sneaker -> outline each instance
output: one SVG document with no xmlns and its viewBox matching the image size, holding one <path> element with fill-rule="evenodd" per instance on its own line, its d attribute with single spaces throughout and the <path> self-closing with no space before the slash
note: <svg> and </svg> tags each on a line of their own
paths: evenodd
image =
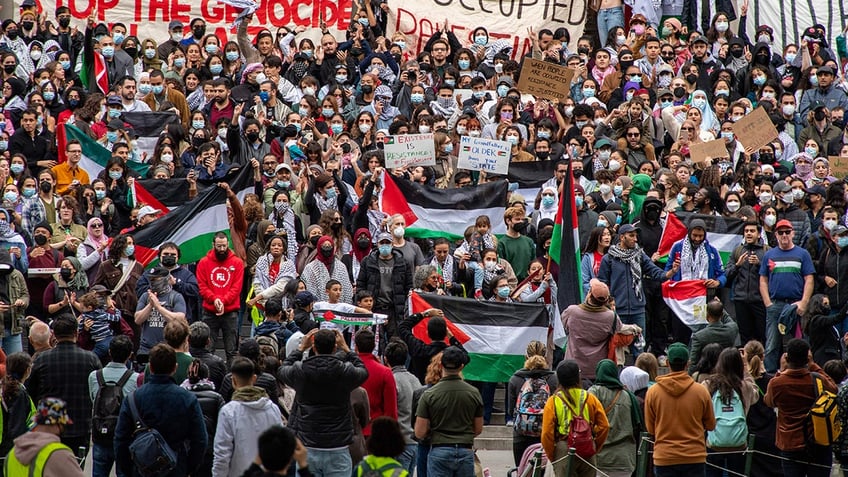
<svg viewBox="0 0 848 477">
<path fill-rule="evenodd" d="M 483 294 L 481 289 L 477 289 L 474 294 L 474 298 L 478 301 L 483 301 Z"/>
<path fill-rule="evenodd" d="M 511 418 L 506 421 L 505 426 L 509 427 L 513 427 L 514 425 L 514 420 Z"/>
<path fill-rule="evenodd" d="M 659 367 L 667 367 L 668 363 L 668 360 L 667 356 L 663 355 L 662 355 L 657 358 L 658 360 Z"/>
</svg>

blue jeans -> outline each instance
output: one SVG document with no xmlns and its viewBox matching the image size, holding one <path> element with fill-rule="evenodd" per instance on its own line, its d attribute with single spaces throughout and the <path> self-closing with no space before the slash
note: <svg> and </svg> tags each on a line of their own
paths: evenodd
<svg viewBox="0 0 848 477">
<path fill-rule="evenodd" d="M 100 358 L 101 362 L 108 363 L 109 357 L 109 350 L 110 344 L 112 340 L 112 335 L 95 343 L 93 350 L 94 353 Z"/>
<path fill-rule="evenodd" d="M 93 443 L 92 452 L 92 477 L 108 477 L 115 461 L 115 454 L 113 446 Z M 116 466 L 116 473 L 117 477 L 123 477 L 124 475 Z"/>
<path fill-rule="evenodd" d="M 428 459 L 428 475 L 435 477 L 474 477 L 474 463 L 473 450 L 470 448 L 448 447 L 431 447 Z"/>
<path fill-rule="evenodd" d="M 313 476 L 318 477 L 351 477 L 353 469 L 352 460 L 348 448 L 331 450 L 308 448 L 308 463 L 309 469 Z"/>
<path fill-rule="evenodd" d="M 22 334 L 12 334 L 10 329 L 4 329 L 4 335 L 2 339 L 2 345 L 0 346 L 7 356 L 13 353 L 19 352 L 23 352 L 22 339 Z"/>
<path fill-rule="evenodd" d="M 406 447 L 403 453 L 399 456 L 396 459 L 410 475 L 413 475 L 416 465 L 417 461 L 418 445 L 416 442 L 411 444 L 406 444 Z"/>
<path fill-rule="evenodd" d="M 683 464 L 664 466 L 660 466 L 654 465 L 654 475 L 657 477 L 704 477 L 705 475 L 706 463 L 701 463 L 699 464 Z"/>
<path fill-rule="evenodd" d="M 601 45 L 606 43 L 606 42 L 609 31 L 616 27 L 624 27 L 624 19 L 623 6 L 622 6 L 605 9 L 600 9 L 597 14 L 597 26 Z"/>
<path fill-rule="evenodd" d="M 474 275 L 474 291 L 482 289 L 482 287 L 484 282 L 485 272 L 484 268 L 477 262 L 473 261 L 470 261 L 466 263 L 467 268 L 473 271 Z"/>
<path fill-rule="evenodd" d="M 638 326 L 643 330 L 642 333 L 645 334 L 646 320 L 645 312 L 640 313 L 632 314 L 619 314 L 619 318 L 623 324 L 634 324 Z M 644 351 L 644 344 L 640 346 L 636 345 L 637 341 L 635 340 L 630 346 L 630 351 L 634 358 L 636 357 Z M 640 340 L 642 344 L 645 340 Z"/>
<path fill-rule="evenodd" d="M 782 345 L 782 337 L 779 332 L 778 327 L 778 320 L 780 315 L 784 308 L 789 303 L 775 300 L 766 310 L 766 332 L 765 355 L 765 360 L 764 364 L 767 372 L 774 373 L 779 369 Z"/>
<path fill-rule="evenodd" d="M 417 477 L 427 477 L 428 457 L 429 457 L 430 447 L 429 445 L 419 443 L 417 446 L 416 467 L 417 473 Z"/>
<path fill-rule="evenodd" d="M 781 456 L 788 460 L 782 460 L 783 475 L 795 477 L 829 477 L 832 463 L 832 453 L 829 446 L 809 445 L 806 450 L 794 452 L 789 452 L 781 451 Z"/>
</svg>

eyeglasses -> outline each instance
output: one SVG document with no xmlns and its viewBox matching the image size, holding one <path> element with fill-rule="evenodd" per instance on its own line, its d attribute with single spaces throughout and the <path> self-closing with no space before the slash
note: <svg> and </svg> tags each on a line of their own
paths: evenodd
<svg viewBox="0 0 848 477">
<path fill-rule="evenodd" d="M 780 230 L 776 232 L 778 236 L 779 235 L 788 235 L 792 233 L 792 232 L 791 228 L 790 230 Z"/>
<path fill-rule="evenodd" d="M 680 130 L 683 131 L 691 131 L 695 129 L 693 128 L 685 127 L 681 127 Z"/>
</svg>

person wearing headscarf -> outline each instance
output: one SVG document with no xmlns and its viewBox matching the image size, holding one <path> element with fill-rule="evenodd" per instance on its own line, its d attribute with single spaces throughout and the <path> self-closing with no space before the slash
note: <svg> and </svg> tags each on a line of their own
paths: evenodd
<svg viewBox="0 0 848 477">
<path fill-rule="evenodd" d="M 838 179 L 832 175 L 831 172 L 828 159 L 820 157 L 815 159 L 813 166 L 813 175 L 810 180 L 811 184 L 807 185 L 810 186 L 823 183 L 825 181 L 832 183 Z"/>
<path fill-rule="evenodd" d="M 306 239 L 300 247 L 295 258 L 296 268 L 299 273 L 302 273 L 308 263 L 311 263 L 314 259 L 317 253 L 317 243 L 322 234 L 322 230 L 320 226 L 316 224 L 313 224 L 306 228 Z"/>
<path fill-rule="evenodd" d="M 640 411 L 640 407 L 635 395 L 623 385 L 618 376 L 618 369 L 614 362 L 608 359 L 604 359 L 597 363 L 595 374 L 595 384 L 588 389 L 589 393 L 595 395 L 604 407 L 610 426 L 610 432 L 603 447 L 596 456 L 597 460 L 597 467 L 606 474 L 612 477 L 629 477 L 636 468 L 636 449 L 642 427 L 642 415 Z"/>
<path fill-rule="evenodd" d="M 16 77 L 11 77 L 4 80 L 4 83 L 9 85 L 11 89 L 9 95 L 4 95 L 5 103 L 3 111 L 7 114 L 6 120 L 11 120 L 12 124 L 16 130 L 21 127 L 20 123 L 23 112 L 29 107 L 23 97 L 26 92 L 26 82 Z"/>
<path fill-rule="evenodd" d="M 794 163 L 794 176 L 799 179 L 805 182 L 806 188 L 811 186 L 810 182 L 814 176 L 813 163 L 814 158 L 805 152 L 802 152 L 787 158 L 789 162 Z"/>
<path fill-rule="evenodd" d="M 637 400 L 639 403 L 639 408 L 644 416 L 644 401 L 650 382 L 650 375 L 645 371 L 635 366 L 627 366 L 621 370 L 619 378 L 626 388 L 635 395 Z"/>
<path fill-rule="evenodd" d="M 255 296 L 246 303 L 251 306 L 259 302 L 275 298 L 282 295 L 288 282 L 297 277 L 294 262 L 286 258 L 285 236 L 277 235 L 272 232 L 266 232 L 260 228 L 264 233 L 263 241 L 265 253 L 259 257 L 256 263 L 253 284 Z"/>
<path fill-rule="evenodd" d="M 536 216 L 536 223 L 541 220 L 546 219 L 555 220 L 559 205 L 557 189 L 552 186 L 542 188 L 540 205 L 537 211 L 534 215 Z"/>
<path fill-rule="evenodd" d="M 18 61 L 17 67 L 14 72 L 17 78 L 23 80 L 28 79 L 29 75 L 34 71 L 32 61 L 29 54 L 29 48 L 26 42 L 20 34 L 19 24 L 10 18 L 2 21 L 2 29 L 4 33 L 0 38 L 0 49 L 10 51 L 15 54 Z"/>
<path fill-rule="evenodd" d="M 28 268 L 28 260 L 26 252 L 26 244 L 22 236 L 15 231 L 12 227 L 12 223 L 9 219 L 9 212 L 5 209 L 0 208 L 0 248 L 4 249 L 9 251 L 14 268 L 18 270 L 26 276 Z"/>
<path fill-rule="evenodd" d="M 363 259 L 371 253 L 372 249 L 372 236 L 368 228 L 363 227 L 356 230 L 353 236 L 352 250 L 340 258 L 347 268 L 352 283 L 354 283 L 360 272 L 360 265 Z"/>
<path fill-rule="evenodd" d="M 702 90 L 695 90 L 691 96 L 691 106 L 699 109 L 702 117 L 700 127 L 701 131 L 710 132 L 715 136 L 716 131 L 720 131 L 720 124 L 717 117 L 709 104 L 707 93 Z"/>
<path fill-rule="evenodd" d="M 92 217 L 87 224 L 87 229 L 88 233 L 82 244 L 77 249 L 77 257 L 85 270 L 91 283 L 96 276 L 102 262 L 106 257 L 105 252 L 109 244 L 109 238 L 105 232 L 105 223 L 101 217 Z"/>
<path fill-rule="evenodd" d="M 53 276 L 54 280 L 49 284 L 43 294 L 43 303 L 47 304 L 46 311 L 52 316 L 65 313 L 71 313 L 75 316 L 82 312 L 83 308 L 76 300 L 88 291 L 89 283 L 87 276 L 79 260 L 75 257 L 65 257 L 60 264 L 60 272 Z"/>
<path fill-rule="evenodd" d="M 305 266 L 301 278 L 305 284 L 307 289 L 321 301 L 328 301 L 328 295 L 326 289 L 327 282 L 332 279 L 336 280 L 342 285 L 342 295 L 339 302 L 351 303 L 353 298 L 353 287 L 347 273 L 347 269 L 341 261 L 335 257 L 335 253 L 332 236 L 324 235 L 318 239 L 315 260 Z"/>
<path fill-rule="evenodd" d="M 629 201 L 624 204 L 627 204 L 623 221 L 627 223 L 633 223 L 639 218 L 642 212 L 642 207 L 647 195 L 653 184 L 651 177 L 645 174 L 637 174 L 632 177 L 632 186 L 628 197 Z"/>
</svg>

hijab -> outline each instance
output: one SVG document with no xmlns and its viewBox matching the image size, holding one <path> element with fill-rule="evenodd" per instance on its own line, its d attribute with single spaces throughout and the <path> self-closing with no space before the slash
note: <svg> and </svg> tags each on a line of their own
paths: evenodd
<svg viewBox="0 0 848 477">
<path fill-rule="evenodd" d="M 372 248 L 371 246 L 372 238 L 371 234 L 368 228 L 363 227 L 356 230 L 353 236 L 352 247 L 351 253 L 355 258 L 359 263 L 371 252 Z M 368 237 L 368 241 L 369 245 L 365 248 L 359 248 L 358 240 L 361 235 L 365 235 Z"/>
<path fill-rule="evenodd" d="M 316 251 L 315 259 L 319 261 L 324 264 L 329 271 L 332 268 L 333 262 L 335 258 L 334 254 L 329 257 L 325 257 L 321 252 L 322 246 L 323 244 L 328 243 L 334 247 L 334 243 L 332 237 L 328 235 L 322 235 L 319 239 L 317 244 Z"/>
<path fill-rule="evenodd" d="M 602 359 L 596 367 L 596 376 L 594 384 L 600 386 L 613 390 L 620 391 L 627 394 L 631 402 L 631 418 L 635 428 L 641 428 L 642 419 L 638 402 L 634 394 L 623 385 L 618 376 L 618 368 L 614 362 L 608 359 Z"/>
<path fill-rule="evenodd" d="M 99 245 L 104 244 L 108 244 L 109 238 L 105 233 L 105 223 L 101 217 L 93 217 L 87 222 L 88 240 L 96 249 Z M 100 228 L 101 232 L 101 235 L 99 239 L 94 236 L 94 230 L 95 230 L 92 226 L 95 221 L 99 221 L 104 226 Z"/>
<path fill-rule="evenodd" d="M 88 279 L 84 269 L 83 268 L 80 261 L 75 257 L 63 257 L 70 262 L 75 270 L 75 275 L 70 281 L 65 284 L 67 288 L 75 290 L 81 290 L 88 289 L 89 285 Z M 61 286 L 61 278 L 59 278 L 59 283 Z"/>
</svg>

